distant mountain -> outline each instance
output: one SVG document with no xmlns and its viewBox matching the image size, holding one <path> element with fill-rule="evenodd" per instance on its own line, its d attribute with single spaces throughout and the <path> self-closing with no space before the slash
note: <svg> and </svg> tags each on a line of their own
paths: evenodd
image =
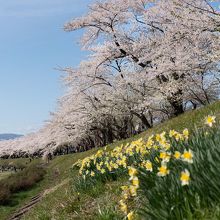
<svg viewBox="0 0 220 220">
<path fill-rule="evenodd" d="M 6 133 L 8 134 L 0 134 L 0 141 L 13 139 L 23 136 L 23 135 L 16 134 L 12 134 Z"/>
</svg>

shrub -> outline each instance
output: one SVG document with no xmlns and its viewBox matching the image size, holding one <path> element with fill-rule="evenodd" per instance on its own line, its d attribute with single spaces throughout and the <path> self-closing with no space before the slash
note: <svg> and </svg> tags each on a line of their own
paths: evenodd
<svg viewBox="0 0 220 220">
<path fill-rule="evenodd" d="M 0 205 L 4 205 L 8 203 L 11 196 L 11 194 L 10 190 L 6 187 L 0 187 Z"/>
<path fill-rule="evenodd" d="M 27 167 L 23 170 L 14 174 L 10 175 L 9 177 L 4 179 L 0 181 L 0 204 L 5 204 L 9 202 L 12 194 L 20 191 L 27 190 L 33 186 L 38 182 L 43 179 L 44 176 L 46 172 L 45 169 L 36 164 L 37 165 L 31 165 Z"/>
</svg>

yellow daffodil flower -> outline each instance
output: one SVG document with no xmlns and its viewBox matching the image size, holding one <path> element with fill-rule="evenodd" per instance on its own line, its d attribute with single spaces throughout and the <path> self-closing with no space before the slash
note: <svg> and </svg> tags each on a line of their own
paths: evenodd
<svg viewBox="0 0 220 220">
<path fill-rule="evenodd" d="M 169 137 L 171 137 L 171 138 L 175 136 L 177 132 L 174 130 L 170 130 L 169 133 Z"/>
<path fill-rule="evenodd" d="M 151 162 L 148 160 L 147 162 L 146 160 L 145 166 L 146 170 L 152 172 L 153 171 L 153 167 Z"/>
<path fill-rule="evenodd" d="M 104 174 L 105 173 L 105 169 L 103 168 L 100 170 L 101 174 Z"/>
<path fill-rule="evenodd" d="M 166 151 L 170 149 L 171 145 L 167 142 L 165 141 L 160 143 L 162 148 L 166 150 Z"/>
<path fill-rule="evenodd" d="M 130 195 L 129 188 L 128 186 L 122 186 L 121 188 L 123 191 L 123 196 L 124 200 L 127 200 L 128 199 Z"/>
<path fill-rule="evenodd" d="M 123 200 L 120 200 L 119 204 L 120 202 L 120 209 L 123 213 L 127 214 L 127 206 Z"/>
<path fill-rule="evenodd" d="M 162 165 L 162 166 L 158 168 L 158 172 L 157 175 L 163 177 L 169 174 L 170 171 L 168 170 L 166 165 Z"/>
<path fill-rule="evenodd" d="M 188 170 L 186 169 L 182 172 L 181 173 L 181 177 L 180 178 L 182 186 L 187 185 L 189 185 L 190 178 L 190 174 Z"/>
<path fill-rule="evenodd" d="M 136 171 L 138 170 L 133 167 L 129 167 L 128 171 L 130 178 L 130 180 L 134 178 L 137 174 L 138 172 Z"/>
<path fill-rule="evenodd" d="M 175 159 L 180 159 L 181 155 L 182 154 L 178 151 L 175 151 L 174 156 Z"/>
<path fill-rule="evenodd" d="M 127 215 L 127 219 L 130 220 L 134 220 L 135 218 L 133 210 L 132 212 L 131 212 Z"/>
<path fill-rule="evenodd" d="M 188 162 L 189 163 L 193 163 L 193 152 L 190 150 L 186 151 L 188 150 L 184 150 L 184 153 L 182 155 L 182 160 Z"/>
<path fill-rule="evenodd" d="M 156 137 L 156 141 L 160 143 L 166 141 L 166 136 L 165 138 L 166 132 L 162 132 L 161 134 L 157 134 Z"/>
<path fill-rule="evenodd" d="M 183 135 L 181 135 L 181 134 L 177 132 L 174 137 L 175 137 L 176 142 L 177 141 L 182 140 L 184 140 Z"/>
<path fill-rule="evenodd" d="M 210 127 L 212 127 L 215 122 L 216 117 L 214 116 L 208 115 L 205 120 L 205 124 L 206 124 Z"/>
<path fill-rule="evenodd" d="M 131 185 L 131 186 L 129 187 L 130 195 L 134 197 L 135 196 L 137 196 L 137 191 L 138 187 L 136 186 Z"/>
<path fill-rule="evenodd" d="M 186 127 L 183 131 L 183 135 L 186 140 L 188 140 L 189 136 L 189 132 L 187 128 Z"/>
<path fill-rule="evenodd" d="M 138 187 L 139 187 L 139 181 L 138 177 L 134 177 L 132 180 L 132 185 Z"/>
<path fill-rule="evenodd" d="M 159 155 L 160 159 L 162 159 L 163 162 L 169 162 L 170 158 L 170 153 L 164 152 L 160 152 L 160 157 Z"/>
</svg>

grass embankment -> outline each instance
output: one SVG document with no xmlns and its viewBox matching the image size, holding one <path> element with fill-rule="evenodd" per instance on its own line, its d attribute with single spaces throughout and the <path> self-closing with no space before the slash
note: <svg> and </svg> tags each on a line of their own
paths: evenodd
<svg viewBox="0 0 220 220">
<path fill-rule="evenodd" d="M 22 218 L 27 220 L 40 219 L 44 220 L 49 219 L 98 219 L 122 219 L 122 216 L 117 207 L 118 202 L 121 198 L 121 193 L 120 186 L 124 185 L 127 181 L 127 178 L 122 178 L 118 181 L 110 181 L 103 184 L 99 184 L 93 188 L 89 186 L 85 189 L 81 189 L 82 193 L 78 195 L 79 189 L 74 189 L 73 185 L 75 185 L 78 180 L 78 171 L 73 169 L 70 173 L 71 166 L 79 159 L 82 159 L 87 156 L 91 155 L 97 151 L 97 149 L 92 150 L 87 152 L 70 155 L 60 156 L 51 161 L 47 169 L 47 173 L 43 181 L 38 184 L 32 189 L 30 191 L 17 193 L 14 198 L 18 204 L 11 207 L 0 207 L 0 219 L 7 219 L 7 216 L 13 211 L 26 202 L 33 196 L 47 189 L 47 194 L 39 204 L 38 204 L 27 214 Z M 112 149 L 116 146 L 133 141 L 141 137 L 145 137 L 159 132 L 166 131 L 171 129 L 180 130 L 187 128 L 190 130 L 194 129 L 195 125 L 199 127 L 203 125 L 204 117 L 210 114 L 216 115 L 219 119 L 220 111 L 220 102 L 218 102 L 198 110 L 188 112 L 176 118 L 174 118 L 147 131 L 126 140 L 118 141 L 113 144 L 108 146 L 108 149 Z M 203 219 L 215 219 L 212 210 L 207 210 L 207 218 Z M 17 160 L 13 160 L 14 164 Z"/>
</svg>

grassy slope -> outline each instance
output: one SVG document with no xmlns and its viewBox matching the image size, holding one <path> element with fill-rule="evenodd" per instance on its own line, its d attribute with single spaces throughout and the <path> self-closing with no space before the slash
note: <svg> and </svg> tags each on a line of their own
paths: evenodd
<svg viewBox="0 0 220 220">
<path fill-rule="evenodd" d="M 0 219 L 7 218 L 8 214 L 29 200 L 31 196 L 33 196 L 47 189 L 47 194 L 39 204 L 37 205 L 27 214 L 22 218 L 28 220 L 41 219 L 43 220 L 50 219 L 104 219 L 100 213 L 111 216 L 113 216 L 107 219 L 120 219 L 120 215 L 114 208 L 120 197 L 120 186 L 123 185 L 123 180 L 116 182 L 109 182 L 108 184 L 99 186 L 87 193 L 82 195 L 77 195 L 72 188 L 72 181 L 77 181 L 77 170 L 70 172 L 71 165 L 76 161 L 94 153 L 98 149 L 93 149 L 93 150 L 78 154 L 61 156 L 54 159 L 48 166 L 48 173 L 46 176 L 45 180 L 40 183 L 33 189 L 27 192 L 22 192 L 17 195 L 20 204 L 13 207 L 0 207 Z M 174 129 L 181 130 L 187 127 L 191 130 L 193 129 L 195 125 L 199 126 L 203 125 L 204 117 L 209 114 L 213 114 L 220 117 L 220 102 L 216 102 L 216 103 L 195 111 L 188 112 L 176 118 L 174 118 L 147 131 L 126 140 L 118 141 L 108 147 L 112 148 L 122 143 L 126 143 L 138 138 L 150 135 L 152 133 L 161 132 L 159 131 Z"/>
</svg>

